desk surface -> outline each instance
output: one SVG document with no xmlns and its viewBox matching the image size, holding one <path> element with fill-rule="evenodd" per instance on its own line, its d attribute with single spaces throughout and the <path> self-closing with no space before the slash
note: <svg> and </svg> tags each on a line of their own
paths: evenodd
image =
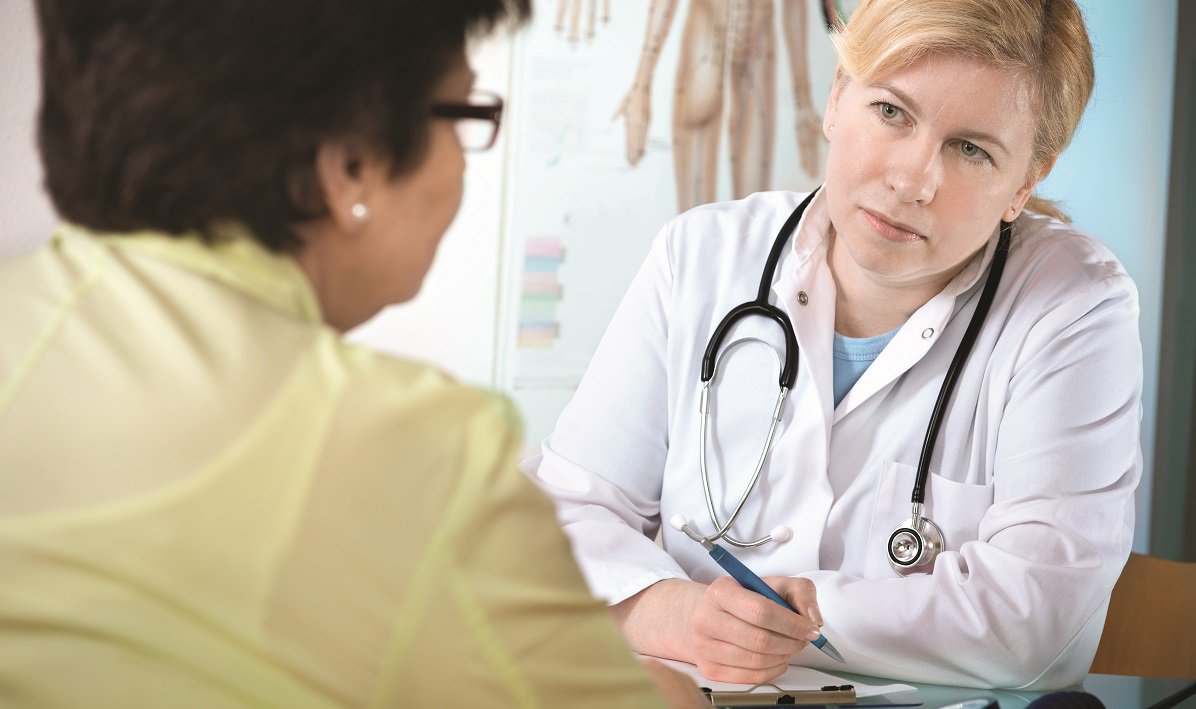
<svg viewBox="0 0 1196 709">
<path fill-rule="evenodd" d="M 1145 678 L 1111 675 L 1094 675 L 1087 677 L 1080 688 L 1098 697 L 1108 709 L 1145 709 L 1159 702 L 1196 685 L 1196 680 Z M 909 701 L 921 701 L 923 709 L 934 709 L 969 698 L 988 697 L 997 699 L 1002 709 L 1015 709 L 1027 706 L 1042 694 L 1037 692 L 1020 692 L 1005 690 L 984 690 L 905 682 L 917 688 L 917 693 L 905 693 L 889 695 L 894 702 Z M 861 683 L 882 684 L 890 681 L 868 676 L 836 673 L 849 681 L 856 676 Z M 1196 708 L 1196 696 L 1192 696 L 1177 706 Z"/>
</svg>

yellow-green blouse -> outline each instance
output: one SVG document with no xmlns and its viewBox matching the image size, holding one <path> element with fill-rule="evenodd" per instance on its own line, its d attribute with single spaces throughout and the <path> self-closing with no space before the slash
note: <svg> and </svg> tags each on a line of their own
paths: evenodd
<svg viewBox="0 0 1196 709">
<path fill-rule="evenodd" d="M 44 249 L 0 264 L 0 705 L 44 707 L 653 706 L 660 703 L 646 675 L 632 659 L 601 603 L 589 595 L 547 501 L 517 472 L 518 424 L 507 400 L 460 385 L 433 369 L 349 346 L 321 321 L 313 292 L 294 260 L 269 253 L 242 235 L 212 246 L 153 233 L 99 236 L 64 226 Z"/>
</svg>

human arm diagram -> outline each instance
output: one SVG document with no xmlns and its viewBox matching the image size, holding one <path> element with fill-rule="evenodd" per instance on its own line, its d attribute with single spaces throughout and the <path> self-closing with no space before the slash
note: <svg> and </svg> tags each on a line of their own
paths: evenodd
<svg viewBox="0 0 1196 709">
<path fill-rule="evenodd" d="M 651 92 L 654 73 L 675 12 L 677 0 L 650 0 L 647 27 L 639 61 L 631 87 L 615 113 L 615 119 L 623 118 L 626 124 L 625 143 L 625 153 L 628 163 L 633 166 L 638 164 L 644 153 L 651 116 Z"/>
</svg>

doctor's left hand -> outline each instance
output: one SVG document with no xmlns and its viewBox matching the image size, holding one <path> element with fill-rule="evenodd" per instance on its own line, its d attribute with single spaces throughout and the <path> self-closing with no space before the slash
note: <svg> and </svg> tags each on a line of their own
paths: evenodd
<svg viewBox="0 0 1196 709">
<path fill-rule="evenodd" d="M 817 637 L 822 623 L 813 583 L 806 579 L 774 576 L 763 580 L 801 613 L 793 613 L 761 595 L 743 588 L 732 577 L 720 577 L 709 585 L 681 579 L 665 579 L 612 606 L 610 612 L 634 650 L 644 654 L 686 661 L 697 665 L 703 675 L 713 680 L 755 684 L 774 679 L 786 671 L 790 658 Z"/>
</svg>

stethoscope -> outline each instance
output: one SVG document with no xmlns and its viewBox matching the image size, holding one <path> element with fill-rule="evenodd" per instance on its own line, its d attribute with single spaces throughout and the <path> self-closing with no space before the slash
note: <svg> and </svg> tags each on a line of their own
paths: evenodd
<svg viewBox="0 0 1196 709">
<path fill-rule="evenodd" d="M 731 309 L 716 328 L 707 345 L 702 362 L 699 410 L 701 416 L 699 464 L 707 510 L 716 531 L 703 539 L 710 542 L 721 539 L 738 548 L 758 547 L 770 542 L 784 542 L 792 537 L 792 530 L 783 526 L 776 527 L 766 536 L 753 540 L 742 540 L 731 536 L 730 531 L 755 487 L 769 453 L 787 394 L 795 382 L 798 362 L 798 347 L 794 329 L 786 313 L 768 302 L 776 268 L 785 247 L 808 205 L 817 193 L 817 188 L 802 201 L 783 224 L 773 244 L 762 273 L 756 298 Z M 734 323 L 754 315 L 764 316 L 779 325 L 785 340 L 784 362 L 779 374 L 779 392 L 773 409 L 765 442 L 748 483 L 726 522 L 721 522 L 714 503 L 706 460 L 709 394 L 722 358 L 735 347 L 758 338 L 743 338 L 730 344 L 720 352 L 721 343 Z M 978 303 L 946 374 L 927 427 L 911 497 L 912 515 L 901 522 L 888 538 L 887 554 L 890 565 L 900 574 L 929 572 L 937 555 L 946 547 L 942 530 L 923 513 L 925 486 L 931 458 L 946 408 L 961 372 L 989 310 L 1003 272 L 1011 241 L 1011 223 L 1002 221 L 998 241 L 990 270 Z"/>
</svg>

